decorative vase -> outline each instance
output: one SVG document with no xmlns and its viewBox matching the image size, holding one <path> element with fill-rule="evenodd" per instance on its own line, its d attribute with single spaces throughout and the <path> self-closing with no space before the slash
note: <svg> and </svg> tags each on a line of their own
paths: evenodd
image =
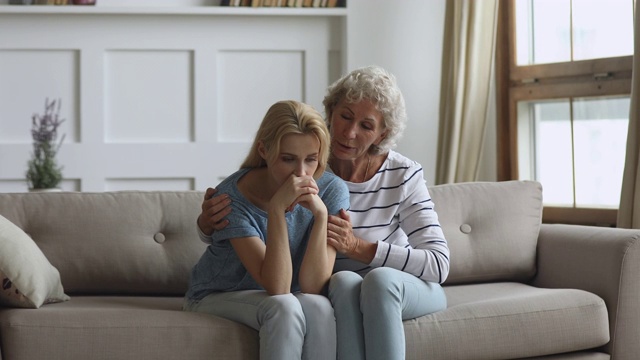
<svg viewBox="0 0 640 360">
<path fill-rule="evenodd" d="M 62 189 L 60 188 L 53 188 L 37 189 L 29 188 L 29 192 L 62 192 Z"/>
</svg>

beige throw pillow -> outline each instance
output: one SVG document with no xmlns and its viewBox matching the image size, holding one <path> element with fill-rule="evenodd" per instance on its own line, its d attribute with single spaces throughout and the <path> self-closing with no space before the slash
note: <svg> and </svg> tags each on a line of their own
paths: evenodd
<svg viewBox="0 0 640 360">
<path fill-rule="evenodd" d="M 13 307 L 36 308 L 48 303 L 65 301 L 70 299 L 64 292 L 58 271 L 48 260 L 33 240 L 19 227 L 0 215 L 0 305 Z"/>
</svg>

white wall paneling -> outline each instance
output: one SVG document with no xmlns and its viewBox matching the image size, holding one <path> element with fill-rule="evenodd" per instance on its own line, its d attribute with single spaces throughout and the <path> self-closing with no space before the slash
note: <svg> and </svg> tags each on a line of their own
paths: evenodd
<svg viewBox="0 0 640 360">
<path fill-rule="evenodd" d="M 211 6 L 170 8 L 0 6 L 0 192 L 27 191 L 24 175 L 31 150 L 30 126 L 32 113 L 43 113 L 45 98 L 61 98 L 61 114 L 66 120 L 60 132 L 67 135 L 57 158 L 64 168 L 62 189 L 76 191 L 153 190 L 200 190 L 215 185 L 238 167 L 268 106 L 280 99 L 293 99 L 308 102 L 322 112 L 321 103 L 326 86 L 344 71 L 346 9 L 236 9 Z"/>
<path fill-rule="evenodd" d="M 105 53 L 104 70 L 104 103 L 105 143 L 187 143 L 193 141 L 194 137 L 192 102 L 193 96 L 193 61 L 192 51 L 166 50 L 110 50 Z"/>
<path fill-rule="evenodd" d="M 434 184 L 435 179 L 441 74 L 441 68 L 446 0 L 348 0 L 349 12 L 348 28 L 346 32 L 349 46 L 347 56 L 349 69 L 372 64 L 379 64 L 394 73 L 405 97 L 408 117 L 407 127 L 397 149 L 423 166 L 428 184 Z M 375 47 L 369 44 L 375 40 Z"/>
</svg>

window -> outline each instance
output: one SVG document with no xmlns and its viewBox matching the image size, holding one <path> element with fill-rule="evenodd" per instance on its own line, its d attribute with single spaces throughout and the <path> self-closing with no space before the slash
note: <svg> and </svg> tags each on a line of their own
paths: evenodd
<svg viewBox="0 0 640 360">
<path fill-rule="evenodd" d="M 498 90 L 498 180 L 536 180 L 542 182 L 544 201 L 543 221 L 611 226 L 615 225 L 622 181 L 629 116 L 633 46 L 633 0 L 501 0 L 497 62 Z"/>
</svg>

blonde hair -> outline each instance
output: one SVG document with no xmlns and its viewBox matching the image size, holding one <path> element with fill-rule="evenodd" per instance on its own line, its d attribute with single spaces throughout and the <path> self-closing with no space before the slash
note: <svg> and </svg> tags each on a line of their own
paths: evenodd
<svg viewBox="0 0 640 360">
<path fill-rule="evenodd" d="M 318 140 L 320 144 L 318 156 L 318 167 L 314 174 L 315 179 L 320 177 L 326 168 L 330 150 L 330 135 L 322 115 L 311 106 L 297 101 L 289 100 L 277 102 L 271 106 L 264 117 L 255 137 L 249 153 L 240 168 L 251 168 L 266 167 L 266 162 L 259 153 L 259 145 L 261 141 L 264 146 L 269 160 L 274 160 L 280 152 L 281 141 L 285 135 L 292 134 L 314 135 Z"/>
</svg>

